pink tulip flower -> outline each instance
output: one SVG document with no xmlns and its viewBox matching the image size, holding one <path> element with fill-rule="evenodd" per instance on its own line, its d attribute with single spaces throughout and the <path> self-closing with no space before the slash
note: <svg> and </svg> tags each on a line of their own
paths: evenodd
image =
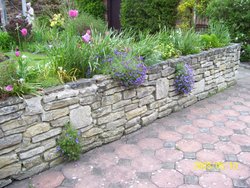
<svg viewBox="0 0 250 188">
<path fill-rule="evenodd" d="M 76 18 L 78 15 L 78 10 L 69 10 L 68 15 L 69 13 L 69 17 L 74 18 Z"/>
<path fill-rule="evenodd" d="M 27 29 L 25 28 L 24 27 L 21 31 L 22 36 L 24 36 L 25 37 L 28 33 Z"/>
<path fill-rule="evenodd" d="M 20 56 L 20 51 L 16 50 L 15 54 L 17 58 L 18 57 Z"/>
<path fill-rule="evenodd" d="M 9 85 L 5 87 L 5 90 L 9 92 L 13 91 L 13 86 L 11 85 Z"/>
</svg>

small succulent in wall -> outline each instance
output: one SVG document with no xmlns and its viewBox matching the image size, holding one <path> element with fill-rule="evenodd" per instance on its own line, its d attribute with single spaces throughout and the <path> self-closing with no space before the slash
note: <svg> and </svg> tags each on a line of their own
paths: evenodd
<svg viewBox="0 0 250 188">
<path fill-rule="evenodd" d="M 180 93 L 184 94 L 188 94 L 192 91 L 194 83 L 194 72 L 191 66 L 187 64 L 182 63 L 178 63 L 176 66 L 176 71 L 174 84 L 177 92 Z"/>
<path fill-rule="evenodd" d="M 65 129 L 60 137 L 57 141 L 57 151 L 61 153 L 66 159 L 72 161 L 77 160 L 80 158 L 81 148 L 79 140 L 79 136 L 80 136 L 77 130 L 74 129 L 70 123 L 69 123 L 65 125 Z"/>
</svg>

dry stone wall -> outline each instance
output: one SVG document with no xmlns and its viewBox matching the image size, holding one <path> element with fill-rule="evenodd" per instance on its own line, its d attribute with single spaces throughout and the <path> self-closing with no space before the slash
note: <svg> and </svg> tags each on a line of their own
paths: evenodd
<svg viewBox="0 0 250 188">
<path fill-rule="evenodd" d="M 56 151 L 56 140 L 60 135 L 65 124 L 70 121 L 76 129 L 81 132 L 81 143 L 83 151 L 87 151 L 94 148 L 121 138 L 122 136 L 133 132 L 152 122 L 156 119 L 166 116 L 175 111 L 180 110 L 195 103 L 199 100 L 203 99 L 236 83 L 236 73 L 239 66 L 240 50 L 240 45 L 234 44 L 224 48 L 214 49 L 197 54 L 168 60 L 149 68 L 146 82 L 141 86 L 137 88 L 129 88 L 122 87 L 108 76 L 102 76 L 98 75 L 91 79 L 85 79 L 72 83 L 47 90 L 45 95 L 25 99 L 13 98 L 0 102 L 0 188 L 10 183 L 14 180 L 20 180 L 31 176 L 37 173 L 61 163 L 62 159 Z M 175 69 L 172 67 L 179 62 L 184 62 L 188 63 L 193 67 L 195 74 L 195 87 L 191 94 L 186 96 L 176 94 L 174 86 Z"/>
</svg>

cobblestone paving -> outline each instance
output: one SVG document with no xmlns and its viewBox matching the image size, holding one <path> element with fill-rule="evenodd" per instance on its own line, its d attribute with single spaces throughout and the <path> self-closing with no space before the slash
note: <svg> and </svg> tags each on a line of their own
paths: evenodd
<svg viewBox="0 0 250 188">
<path fill-rule="evenodd" d="M 240 69 L 239 79 L 237 85 L 221 93 L 199 102 L 192 106 L 162 119 L 156 121 L 150 125 L 135 133 L 124 137 L 120 140 L 96 149 L 82 155 L 81 160 L 71 163 L 64 164 L 35 176 L 30 179 L 15 183 L 9 186 L 9 188 L 22 188 L 26 187 L 45 188 L 65 188 L 69 187 L 80 188 L 159 188 L 157 187 L 166 188 L 174 187 L 183 188 L 197 188 L 201 187 L 208 188 L 228 188 L 232 187 L 243 188 L 250 188 L 250 71 L 245 69 Z"/>
</svg>

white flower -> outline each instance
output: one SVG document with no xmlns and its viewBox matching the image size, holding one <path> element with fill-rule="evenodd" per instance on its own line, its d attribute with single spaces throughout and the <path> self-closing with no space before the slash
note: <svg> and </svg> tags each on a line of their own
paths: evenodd
<svg viewBox="0 0 250 188">
<path fill-rule="evenodd" d="M 24 55 L 23 56 L 22 54 L 22 58 L 25 59 L 28 57 Z"/>
<path fill-rule="evenodd" d="M 25 80 L 22 78 L 20 78 L 19 81 L 21 83 L 23 83 Z"/>
<path fill-rule="evenodd" d="M 49 48 L 52 48 L 54 46 L 52 45 L 48 45 Z"/>
</svg>

